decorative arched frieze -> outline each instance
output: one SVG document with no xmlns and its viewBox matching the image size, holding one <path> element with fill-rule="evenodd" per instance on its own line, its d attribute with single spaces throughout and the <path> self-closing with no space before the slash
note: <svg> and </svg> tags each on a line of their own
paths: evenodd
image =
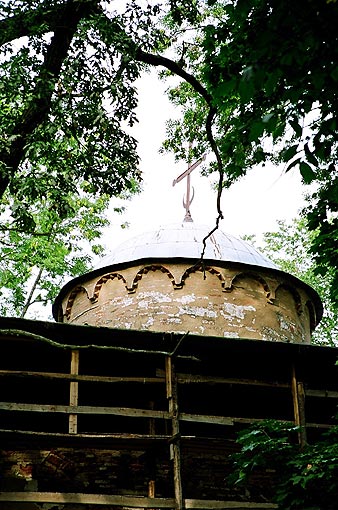
<svg viewBox="0 0 338 510">
<path fill-rule="evenodd" d="M 121 274 L 117 273 L 110 273 L 101 277 L 96 283 L 93 291 L 93 295 L 90 298 L 91 303 L 95 303 L 97 301 L 102 287 L 107 281 L 116 279 L 118 280 L 122 280 L 125 285 L 127 290 L 130 290 L 127 288 L 127 284 L 125 279 Z"/>
<path fill-rule="evenodd" d="M 225 275 L 224 277 L 224 281 L 222 283 L 223 290 L 222 291 L 227 293 L 232 291 L 232 283 L 234 276 L 233 274 L 229 275 Z"/>
<path fill-rule="evenodd" d="M 312 302 L 308 300 L 305 305 L 305 306 L 308 311 L 310 324 L 310 328 L 311 334 L 315 328 L 317 323 L 316 322 L 316 315 L 314 306 Z"/>
<path fill-rule="evenodd" d="M 65 311 L 64 316 L 65 316 L 67 320 L 69 320 L 72 309 L 75 299 L 80 292 L 85 292 L 86 295 L 89 301 L 89 297 L 87 289 L 81 285 L 78 285 L 70 292 L 65 309 Z"/>
<path fill-rule="evenodd" d="M 154 264 L 146 266 L 145 266 L 141 269 L 138 271 L 133 280 L 132 285 L 130 290 L 136 291 L 134 290 L 138 287 L 138 283 L 143 277 L 143 275 L 145 275 L 151 271 L 153 272 L 157 271 L 161 271 L 163 273 L 167 275 L 172 284 L 174 288 L 181 288 L 180 284 L 176 284 L 175 279 L 173 275 L 167 268 L 162 265 L 158 264 Z"/>
<path fill-rule="evenodd" d="M 84 283 L 78 285 L 66 294 L 62 307 L 60 320 L 82 324 L 86 323 L 110 327 L 144 329 L 167 332 L 176 331 L 190 331 L 200 335 L 225 336 L 230 334 L 243 338 L 267 338 L 275 340 L 298 342 L 310 342 L 310 332 L 314 327 L 317 319 L 315 306 L 305 288 L 278 272 L 231 264 L 198 261 L 198 262 L 158 260 L 160 261 L 120 267 L 106 274 L 96 275 Z"/>
<path fill-rule="evenodd" d="M 231 292 L 236 286 L 236 280 L 239 280 L 241 278 L 246 279 L 244 278 L 249 278 L 256 281 L 261 285 L 268 303 L 272 304 L 275 298 L 275 293 L 271 291 L 270 287 L 264 278 L 260 275 L 249 271 L 239 272 L 232 278 L 230 286 L 225 287 L 224 290 L 226 292 Z"/>
<path fill-rule="evenodd" d="M 292 296 L 294 300 L 296 312 L 299 317 L 301 315 L 303 311 L 301 297 L 298 291 L 293 287 L 292 286 L 285 283 L 282 283 L 277 287 L 276 292 L 275 304 L 279 304 L 278 301 L 278 295 L 279 291 L 284 290 L 288 291 Z"/>
<path fill-rule="evenodd" d="M 207 272 L 211 274 L 211 275 L 215 275 L 221 282 L 222 287 L 224 287 L 226 283 L 226 281 L 222 273 L 218 270 L 211 266 L 206 266 L 203 264 L 199 264 L 191 267 L 187 269 L 184 273 L 181 278 L 181 286 L 185 285 L 185 281 L 192 273 L 201 272 L 204 274 L 204 279 L 206 278 L 205 273 Z"/>
</svg>

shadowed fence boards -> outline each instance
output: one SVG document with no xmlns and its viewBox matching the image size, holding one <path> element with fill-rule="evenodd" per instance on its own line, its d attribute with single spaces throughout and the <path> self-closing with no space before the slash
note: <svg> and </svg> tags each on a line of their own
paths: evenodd
<svg viewBox="0 0 338 510">
<path fill-rule="evenodd" d="M 277 507 L 251 496 L 232 492 L 225 482 L 229 468 L 229 458 L 236 449 L 235 437 L 237 430 L 264 419 L 287 420 L 301 426 L 300 442 L 311 441 L 323 430 L 331 426 L 338 395 L 336 357 L 337 349 L 230 339 L 203 338 L 194 336 L 166 335 L 146 332 L 120 331 L 80 326 L 54 325 L 32 321 L 20 321 L 21 335 L 0 335 L 0 435 L 9 449 L 0 452 L 0 466 L 4 474 L 0 499 L 19 510 L 28 502 L 64 505 L 65 510 L 97 505 L 102 507 L 204 509 L 271 509 Z M 263 495 L 269 488 L 269 474 L 263 473 L 260 480 Z M 23 326 L 30 332 L 29 338 L 25 337 Z M 35 490 L 28 490 L 33 483 Z"/>
</svg>

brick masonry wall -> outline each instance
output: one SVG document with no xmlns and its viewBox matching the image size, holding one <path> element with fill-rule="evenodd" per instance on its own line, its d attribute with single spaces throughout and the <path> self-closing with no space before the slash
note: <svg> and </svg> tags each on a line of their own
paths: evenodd
<svg viewBox="0 0 338 510">
<path fill-rule="evenodd" d="M 49 450 L 28 449 L 24 450 L 0 450 L 0 491 L 30 491 L 128 495 L 147 496 L 149 480 L 155 479 L 155 497 L 173 497 L 173 479 L 171 462 L 167 456 L 168 448 L 164 450 L 156 448 L 156 451 L 116 450 L 106 450 L 87 448 L 58 448 Z M 186 444 L 182 446 L 182 477 L 184 498 L 250 501 L 265 501 L 270 494 L 272 474 L 264 472 L 257 475 L 253 484 L 243 489 L 235 489 L 229 485 L 227 478 L 231 469 L 229 457 L 235 450 L 235 442 L 223 440 L 210 446 L 206 443 L 199 446 Z"/>
<path fill-rule="evenodd" d="M 295 285 L 294 280 L 273 270 L 259 270 L 245 267 L 241 268 L 231 266 L 223 267 L 214 265 L 201 268 L 180 263 L 169 262 L 164 264 L 140 265 L 116 270 L 88 280 L 74 287 L 63 299 L 61 316 L 65 322 L 126 329 L 161 331 L 189 332 L 200 335 L 306 343 L 310 342 L 310 331 L 316 321 L 314 307 L 304 287 Z"/>
</svg>

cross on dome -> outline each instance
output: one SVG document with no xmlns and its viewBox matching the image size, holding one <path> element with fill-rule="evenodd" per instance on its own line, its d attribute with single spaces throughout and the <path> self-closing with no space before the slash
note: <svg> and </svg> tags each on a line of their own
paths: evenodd
<svg viewBox="0 0 338 510">
<path fill-rule="evenodd" d="M 173 187 L 175 185 L 186 177 L 187 177 L 187 184 L 186 195 L 183 199 L 183 206 L 186 212 L 183 222 L 192 222 L 193 220 L 190 211 L 190 206 L 193 200 L 194 196 L 194 189 L 191 185 L 191 180 L 190 176 L 192 171 L 204 161 L 207 155 L 203 155 L 203 156 L 190 166 L 188 163 L 188 168 L 173 181 Z"/>
</svg>

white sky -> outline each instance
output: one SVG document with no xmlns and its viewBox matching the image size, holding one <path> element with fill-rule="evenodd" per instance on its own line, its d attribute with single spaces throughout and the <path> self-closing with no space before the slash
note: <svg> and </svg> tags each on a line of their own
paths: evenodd
<svg viewBox="0 0 338 510">
<path fill-rule="evenodd" d="M 159 154 L 159 148 L 165 136 L 165 121 L 174 110 L 165 95 L 166 84 L 155 79 L 155 73 L 144 77 L 140 83 L 140 90 L 138 114 L 139 124 L 132 133 L 139 142 L 139 153 L 141 160 L 141 169 L 144 180 L 142 193 L 126 202 L 127 210 L 121 217 L 112 216 L 112 226 L 105 237 L 105 242 L 108 251 L 125 239 L 159 225 L 183 221 L 185 211 L 181 202 L 186 189 L 185 179 L 173 187 L 171 182 L 187 168 L 185 164 L 175 164 L 173 156 Z M 250 170 L 248 175 L 222 194 L 222 210 L 225 218 L 221 223 L 222 230 L 238 237 L 245 234 L 257 234 L 276 229 L 278 220 L 290 220 L 296 217 L 303 203 L 302 193 L 306 190 L 302 183 L 298 170 L 291 171 L 285 174 L 282 167 L 266 166 Z M 198 167 L 192 174 L 192 184 L 195 190 L 195 196 L 190 209 L 194 223 L 214 225 L 216 215 L 216 193 L 212 188 L 216 175 L 209 178 L 201 176 Z M 122 230 L 118 226 L 125 221 L 131 225 L 128 229 Z"/>
<path fill-rule="evenodd" d="M 127 208 L 125 213 L 120 216 L 113 212 L 110 217 L 112 224 L 105 232 L 103 243 L 108 253 L 124 240 L 159 225 L 182 222 L 185 212 L 182 203 L 186 188 L 185 179 L 173 187 L 172 183 L 186 168 L 186 164 L 175 164 L 173 156 L 159 154 L 159 149 L 165 136 L 165 122 L 173 110 L 165 95 L 166 84 L 156 80 L 155 73 L 144 77 L 140 83 L 140 97 L 138 112 L 139 123 L 133 134 L 139 142 L 139 153 L 141 160 L 141 169 L 144 180 L 142 193 L 123 203 Z M 302 194 L 305 189 L 302 185 L 298 170 L 283 175 L 283 169 L 269 166 L 254 169 L 244 178 L 229 189 L 223 191 L 222 206 L 224 217 L 220 227 L 223 231 L 238 237 L 247 234 L 260 234 L 277 228 L 277 220 L 291 220 L 296 216 L 303 202 Z M 195 190 L 195 197 L 190 208 L 194 223 L 210 225 L 213 229 L 217 215 L 216 208 L 216 192 L 211 188 L 217 176 L 209 178 L 201 176 L 197 167 L 192 174 L 192 184 Z M 51 319 L 50 306 L 46 308 L 37 307 L 37 315 L 39 319 Z M 33 306 L 26 317 L 35 317 L 36 310 Z M 131 226 L 125 230 L 119 227 L 122 222 L 128 222 Z M 115 205 L 121 206 L 121 200 L 115 200 Z M 93 266 L 99 261 L 95 258 Z"/>
</svg>

